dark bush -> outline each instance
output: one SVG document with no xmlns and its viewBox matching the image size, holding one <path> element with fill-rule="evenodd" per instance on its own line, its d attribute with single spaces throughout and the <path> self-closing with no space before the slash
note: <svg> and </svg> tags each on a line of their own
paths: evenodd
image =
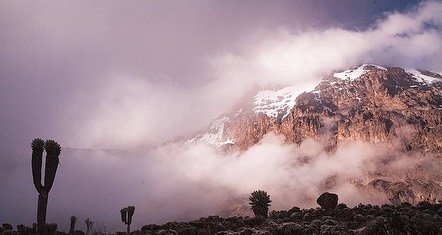
<svg viewBox="0 0 442 235">
<path fill-rule="evenodd" d="M 11 224 L 7 223 L 3 223 L 2 226 L 4 230 L 13 230 L 13 226 Z"/>
</svg>

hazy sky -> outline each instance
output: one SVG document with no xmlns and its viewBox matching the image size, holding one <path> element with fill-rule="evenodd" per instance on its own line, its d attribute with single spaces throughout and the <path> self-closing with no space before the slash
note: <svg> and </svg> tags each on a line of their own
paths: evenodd
<svg viewBox="0 0 442 235">
<path fill-rule="evenodd" d="M 343 69 L 363 63 L 376 63 L 388 66 L 414 67 L 442 71 L 442 5 L 441 1 L 351 0 L 256 1 L 44 1 L 0 1 L 0 185 L 4 199 L 0 200 L 0 222 L 31 223 L 34 210 L 23 212 L 24 208 L 34 208 L 37 197 L 30 175 L 30 141 L 36 137 L 55 139 L 64 147 L 129 149 L 162 143 L 176 136 L 188 135 L 205 127 L 215 117 L 230 110 L 243 94 L 256 85 L 280 84 L 310 87 L 322 77 L 336 69 Z M 88 156 L 78 156 L 78 163 L 73 159 L 68 160 L 74 168 L 62 162 L 53 190 L 66 189 L 57 200 L 57 192 L 51 193 L 51 200 L 60 202 L 48 212 L 51 219 L 51 210 L 69 216 L 69 209 L 60 209 L 65 199 L 79 192 L 99 194 L 104 197 L 115 188 L 130 189 L 124 182 L 137 181 L 137 172 L 144 172 L 143 164 L 122 165 L 134 170 L 125 170 L 102 154 L 87 153 Z M 119 207 L 123 197 L 118 197 L 115 209 L 96 209 L 97 216 L 105 215 L 102 220 L 114 221 L 111 213 Z M 119 172 L 108 179 L 116 180 L 123 176 L 123 182 L 99 183 L 110 172 Z M 170 178 L 157 176 L 156 180 L 148 180 L 152 185 Z M 82 186 L 77 179 L 85 180 L 84 175 L 90 176 L 90 182 Z M 170 195 L 169 187 L 161 194 L 159 185 L 155 195 Z M 162 221 L 173 217 L 170 211 L 162 215 Z M 146 193 L 146 198 L 153 198 L 152 194 L 139 189 L 136 193 Z M 97 170 L 90 166 L 89 160 L 96 164 Z M 101 189 L 99 185 L 104 185 L 110 189 Z M 141 159 L 148 156 L 137 153 Z M 91 207 L 97 201 L 91 199 Z M 148 223 L 147 219 L 138 224 Z"/>
<path fill-rule="evenodd" d="M 357 38 L 353 44 L 341 45 L 338 37 L 336 42 L 327 41 L 329 35 L 322 30 L 334 29 L 351 30 L 350 32 L 364 32 L 378 21 L 386 18 L 387 12 L 414 11 L 416 1 L 370 0 L 356 2 L 352 1 L 226 1 L 133 1 L 129 3 L 121 1 L 2 1 L 0 9 L 0 75 L 1 141 L 5 146 L 26 144 L 35 136 L 58 139 L 62 144 L 78 147 L 108 145 L 99 140 L 106 129 L 122 127 L 121 131 L 112 132 L 116 142 L 125 142 L 115 135 L 134 130 L 144 130 L 146 135 L 158 135 L 136 144 L 146 144 L 165 141 L 178 134 L 184 134 L 207 125 L 208 121 L 225 111 L 233 101 L 229 99 L 225 102 L 218 100 L 230 89 L 221 77 L 231 69 L 222 66 L 236 67 L 249 62 L 251 56 L 274 49 L 288 51 L 293 48 L 293 54 L 328 53 L 324 51 L 313 50 L 324 45 L 328 48 L 358 46 Z M 314 38 L 310 41 L 319 45 L 299 45 L 303 51 L 286 44 L 310 35 Z M 274 58 L 274 64 L 282 59 L 281 65 L 299 70 L 296 59 L 287 64 L 284 58 Z M 244 74 L 236 83 L 254 79 L 254 74 Z M 306 63 L 323 63 L 319 55 Z M 79 140 L 88 137 L 80 135 L 93 135 L 91 142 Z M 228 56 L 245 61 L 225 61 Z M 125 122 L 137 124 L 124 129 Z M 358 49 L 353 49 L 355 58 L 360 56 Z M 219 94 L 213 95 L 211 89 L 219 89 Z M 101 114 L 114 121 L 102 120 Z M 342 35 L 343 39 L 359 35 Z M 246 89 L 241 84 L 239 93 Z M 269 74 L 267 80 L 272 80 L 273 74 Z M 125 147 L 126 143 L 116 144 Z M 282 42 L 278 46 L 274 41 Z"/>
</svg>

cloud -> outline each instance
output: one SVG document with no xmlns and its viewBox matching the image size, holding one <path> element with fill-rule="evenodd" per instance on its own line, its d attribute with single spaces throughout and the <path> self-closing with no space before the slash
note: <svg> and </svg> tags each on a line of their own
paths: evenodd
<svg viewBox="0 0 442 235">
<path fill-rule="evenodd" d="M 442 9 L 442 4 L 437 2 L 427 2 L 418 6 L 418 10 L 406 14 L 394 13 L 387 16 L 368 29 L 361 31 L 355 31 L 338 28 L 333 28 L 322 30 L 309 30 L 300 32 L 287 30 L 280 30 L 274 34 L 261 36 L 262 38 L 254 43 L 244 45 L 243 53 L 227 54 L 214 62 L 218 72 L 224 77 L 240 83 L 249 80 L 263 84 L 290 84 L 305 83 L 312 80 L 316 82 L 324 76 L 337 69 L 343 69 L 363 63 L 376 63 L 388 66 L 414 67 L 437 70 L 441 70 L 440 63 L 442 59 L 442 45 L 438 42 L 442 41 L 442 33 L 440 29 L 442 22 L 440 14 L 435 13 Z"/>
<path fill-rule="evenodd" d="M 121 230 L 125 226 L 119 221 L 118 210 L 132 204 L 137 208 L 134 216 L 133 229 L 149 223 L 162 223 L 175 220 L 184 221 L 191 220 L 210 215 L 233 215 L 226 213 L 235 209 L 243 214 L 252 215 L 246 201 L 251 192 L 257 189 L 266 190 L 271 196 L 272 202 L 271 210 L 287 210 L 294 206 L 305 208 L 317 207 L 315 200 L 324 190 L 338 193 L 341 202 L 351 206 L 361 203 L 387 204 L 387 199 L 361 191 L 359 187 L 376 178 L 382 172 L 383 177 L 391 177 L 395 180 L 401 181 L 405 171 L 411 177 L 430 177 L 439 175 L 439 168 L 433 166 L 442 164 L 441 160 L 421 155 L 408 155 L 382 145 L 355 141 L 340 145 L 335 153 L 326 153 L 321 142 L 306 138 L 301 144 L 286 144 L 282 136 L 268 134 L 256 145 L 242 153 L 234 152 L 226 155 L 205 144 L 172 143 L 150 150 L 135 150 L 129 151 L 64 149 L 53 190 L 50 194 L 48 221 L 55 222 L 67 229 L 70 215 L 75 215 L 81 220 L 89 217 L 106 225 L 108 231 Z M 36 198 L 29 175 L 27 191 Z M 425 170 L 425 176 L 419 173 L 418 167 Z M 13 191 L 19 186 L 11 185 L 9 189 Z M 34 201 L 30 200 L 27 204 L 31 206 Z M 84 223 L 79 223 L 80 228 L 84 227 Z M 30 216 L 31 210 L 25 213 Z"/>
<path fill-rule="evenodd" d="M 81 136 L 64 141 L 82 146 L 123 147 L 131 147 L 146 144 L 157 144 L 177 136 L 188 135 L 203 128 L 215 117 L 229 111 L 243 96 L 256 87 L 269 87 L 285 85 L 296 85 L 306 90 L 310 90 L 324 77 L 338 69 L 346 69 L 362 63 L 373 63 L 388 66 L 410 67 L 438 71 L 442 71 L 441 63 L 442 59 L 442 20 L 439 13 L 442 8 L 442 4 L 438 2 L 426 2 L 417 6 L 415 10 L 408 13 L 392 13 L 365 30 L 355 31 L 336 28 L 295 32 L 283 28 L 269 33 L 258 33 L 243 39 L 235 52 L 228 52 L 211 58 L 207 62 L 211 72 L 209 82 L 192 88 L 183 87 L 176 83 L 168 83 L 158 84 L 128 75 L 115 75 L 99 86 L 93 86 L 82 93 L 82 98 L 71 100 L 69 117 L 82 118 L 78 125 L 68 123 L 68 117 L 61 117 L 62 125 L 73 127 Z"/>
</svg>

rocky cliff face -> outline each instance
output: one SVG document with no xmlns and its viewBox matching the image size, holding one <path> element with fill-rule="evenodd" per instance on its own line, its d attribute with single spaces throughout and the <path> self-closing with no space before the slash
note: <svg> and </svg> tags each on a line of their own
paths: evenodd
<svg viewBox="0 0 442 235">
<path fill-rule="evenodd" d="M 298 144 L 309 137 L 323 143 L 325 151 L 332 152 L 341 144 L 353 141 L 362 141 L 374 144 L 382 144 L 396 153 L 402 154 L 417 153 L 426 156 L 430 156 L 439 161 L 442 157 L 442 74 L 427 71 L 409 70 L 395 67 L 386 68 L 375 65 L 365 64 L 355 68 L 328 76 L 311 91 L 300 93 L 296 87 L 289 87 L 274 91 L 269 90 L 257 92 L 253 100 L 253 104 L 245 105 L 237 110 L 213 121 L 210 130 L 189 140 L 191 142 L 205 142 L 226 152 L 243 151 L 260 142 L 265 134 L 272 133 L 283 135 L 287 143 Z M 421 165 L 417 164 L 404 170 L 407 174 L 388 169 L 380 163 L 376 169 L 368 173 L 370 179 L 368 183 L 354 183 L 369 192 L 380 193 L 388 200 L 395 203 L 406 201 L 413 203 L 429 199 L 436 201 L 442 199 L 442 177 L 438 171 L 427 172 Z"/>
<path fill-rule="evenodd" d="M 313 138 L 326 142 L 331 151 L 340 143 L 355 140 L 369 141 L 374 143 L 385 142 L 407 151 L 420 150 L 428 152 L 442 153 L 442 75 L 426 71 L 406 70 L 399 68 L 385 68 L 373 65 L 363 65 L 357 68 L 334 74 L 326 78 L 312 91 L 303 93 L 296 97 L 295 88 L 287 88 L 277 91 L 261 91 L 255 97 L 255 106 L 244 107 L 237 111 L 218 119 L 213 122 L 210 131 L 193 139 L 193 141 L 205 141 L 214 146 L 223 146 L 230 151 L 235 150 L 243 151 L 259 142 L 264 135 L 271 132 L 284 135 L 288 143 L 298 143 L 307 138 Z"/>
</svg>

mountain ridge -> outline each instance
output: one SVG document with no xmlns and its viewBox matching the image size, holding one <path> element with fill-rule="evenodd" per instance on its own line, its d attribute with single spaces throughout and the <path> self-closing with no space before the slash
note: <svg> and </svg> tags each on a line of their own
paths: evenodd
<svg viewBox="0 0 442 235">
<path fill-rule="evenodd" d="M 241 153 L 261 143 L 266 135 L 273 134 L 282 136 L 285 144 L 298 146 L 308 139 L 321 144 L 324 152 L 331 156 L 341 147 L 341 153 L 347 144 L 361 142 L 367 144 L 377 151 L 379 156 L 371 162 L 374 166 L 359 165 L 365 177 L 349 178 L 338 173 L 324 178 L 320 186 L 324 190 L 334 190 L 338 185 L 349 183 L 357 188 L 363 194 L 372 196 L 377 202 L 398 204 L 402 202 L 415 203 L 424 200 L 436 202 L 442 198 L 442 176 L 437 169 L 441 165 L 442 153 L 442 74 L 420 70 L 414 70 L 367 64 L 343 71 L 338 71 L 324 78 L 313 90 L 295 95 L 298 91 L 294 86 L 274 91 L 260 91 L 254 97 L 254 105 L 246 105 L 235 111 L 221 116 L 212 122 L 209 130 L 186 140 L 186 144 L 208 144 L 222 153 Z M 296 164 L 309 164 L 310 159 L 316 156 L 306 156 L 294 160 Z M 401 167 L 390 167 L 401 162 L 409 162 Z M 307 201 L 314 199 L 306 197 Z"/>
<path fill-rule="evenodd" d="M 211 124 L 209 131 L 189 139 L 190 143 L 205 142 L 214 147 L 224 146 L 227 151 L 243 151 L 259 142 L 265 134 L 272 132 L 284 135 L 288 143 L 299 143 L 307 137 L 317 137 L 325 132 L 333 132 L 330 146 L 331 150 L 341 141 L 361 139 L 365 141 L 378 142 L 402 135 L 400 129 L 407 129 L 406 125 L 415 127 L 421 123 L 422 128 L 415 131 L 426 139 L 429 135 L 436 136 L 430 144 L 414 139 L 418 144 L 413 144 L 410 139 L 404 148 L 413 149 L 422 148 L 428 151 L 437 152 L 441 150 L 442 136 L 436 134 L 442 132 L 441 122 L 442 118 L 442 75 L 428 71 L 404 69 L 396 67 L 385 68 L 377 65 L 365 64 L 358 67 L 341 72 L 337 72 L 325 78 L 311 91 L 301 93 L 300 89 L 293 86 L 274 91 L 268 90 L 259 91 L 255 96 L 253 108 L 245 107 L 216 119 Z"/>
</svg>

